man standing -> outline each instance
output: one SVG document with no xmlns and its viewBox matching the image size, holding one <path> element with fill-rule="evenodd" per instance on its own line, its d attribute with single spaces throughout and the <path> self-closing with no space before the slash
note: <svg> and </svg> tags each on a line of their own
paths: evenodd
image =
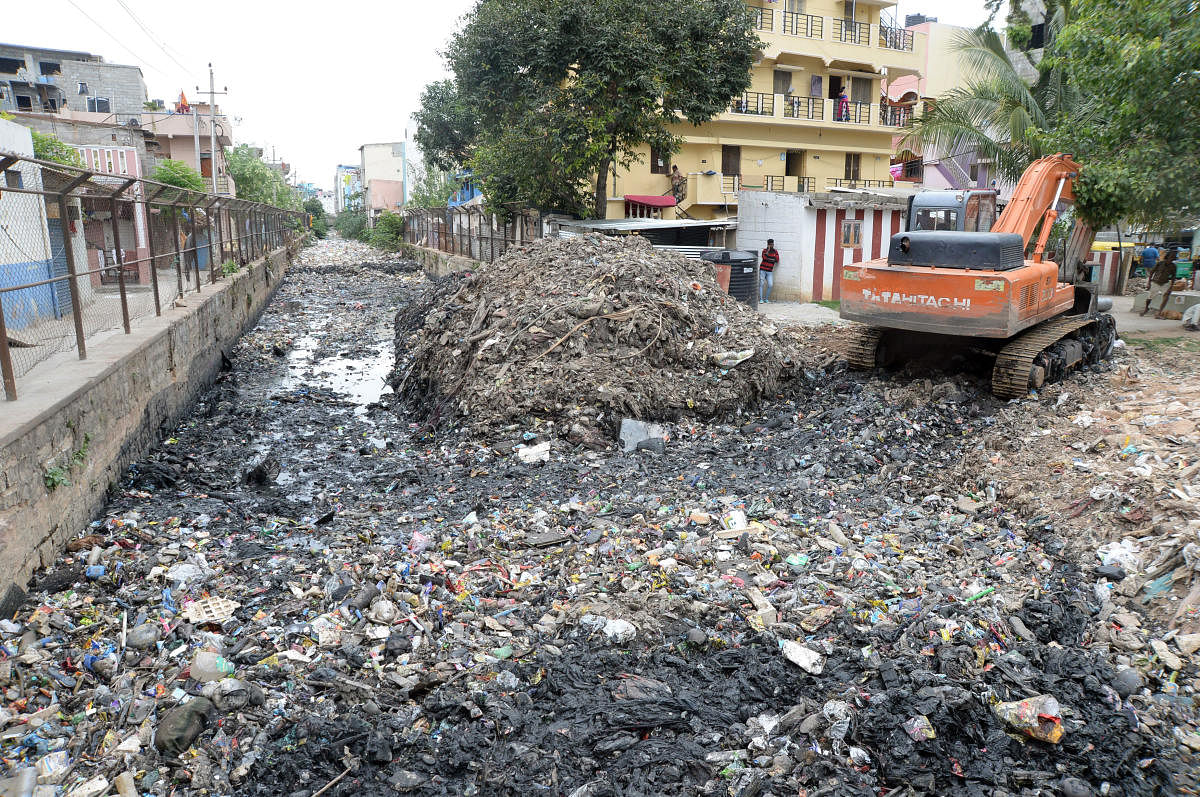
<svg viewBox="0 0 1200 797">
<path fill-rule="evenodd" d="M 1149 287 L 1150 295 L 1148 299 L 1146 308 L 1141 312 L 1143 316 L 1158 302 L 1155 318 L 1162 318 L 1162 314 L 1174 280 L 1175 270 L 1174 258 L 1175 254 L 1174 249 L 1168 249 L 1162 258 L 1149 274 Z M 1142 256 L 1145 263 L 1145 249 Z"/>
<path fill-rule="evenodd" d="M 681 204 L 686 197 L 687 193 L 687 176 L 679 171 L 678 165 L 672 165 L 672 172 L 668 175 L 670 182 L 672 195 L 676 200 L 677 204 Z"/>
<path fill-rule="evenodd" d="M 1141 262 L 1141 267 L 1145 269 L 1147 274 L 1155 268 L 1159 255 L 1159 250 L 1152 243 L 1141 250 L 1140 254 Z"/>
<path fill-rule="evenodd" d="M 766 247 L 761 251 L 760 266 L 760 304 L 768 303 L 773 287 L 773 270 L 779 262 L 779 252 L 775 249 L 773 239 L 767 239 Z"/>
</svg>

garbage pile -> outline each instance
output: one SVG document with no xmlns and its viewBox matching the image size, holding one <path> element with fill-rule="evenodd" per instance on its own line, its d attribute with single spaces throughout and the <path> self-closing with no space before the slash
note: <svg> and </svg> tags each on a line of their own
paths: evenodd
<svg viewBox="0 0 1200 797">
<path fill-rule="evenodd" d="M 1102 629 L 1134 621 L 1105 604 L 1061 529 L 1009 498 L 1004 477 L 965 483 L 959 470 L 1021 405 L 1001 406 L 969 379 L 892 382 L 828 367 L 809 366 L 754 410 L 655 423 L 626 418 L 624 444 L 589 448 L 540 420 L 485 438 L 459 431 L 429 438 L 416 419 L 344 385 L 340 358 L 389 328 L 391 303 L 420 300 L 421 280 L 384 264 L 308 270 L 341 249 L 325 244 L 304 254 L 260 324 L 231 356 L 232 367 L 155 451 L 131 468 L 105 510 L 36 581 L 21 611 L 0 623 L 0 686 L 5 690 L 0 745 L 16 793 L 97 797 L 102 794 L 497 795 L 523 791 L 578 797 L 678 794 L 1039 794 L 1177 794 L 1197 781 L 1196 666 L 1189 660 L 1174 671 L 1100 639 Z M 307 333 L 295 333 L 296 303 L 303 300 Z"/>
<path fill-rule="evenodd" d="M 397 386 L 412 411 L 443 424 L 461 419 L 478 434 L 533 418 L 556 420 L 584 435 L 596 429 L 614 431 L 619 418 L 675 419 L 688 415 L 710 417 L 773 395 L 793 367 L 794 345 L 787 334 L 720 290 L 711 265 L 657 249 L 641 237 L 590 236 L 545 240 L 511 251 L 466 278 L 454 294 L 429 312 L 417 333 L 398 341 L 398 361 L 404 365 Z"/>
<path fill-rule="evenodd" d="M 1191 372 L 1167 352 L 1142 351 L 1112 373 L 1091 378 L 1091 391 L 1066 383 L 1048 398 L 1059 411 L 1039 418 L 1013 408 L 1002 413 L 998 429 L 1006 430 L 989 457 L 978 460 L 980 478 L 990 478 L 1001 472 L 1008 474 L 1013 504 L 1027 504 L 1029 513 L 1055 513 L 1079 560 L 1087 563 L 1097 600 L 1115 607 L 1108 612 L 1121 620 L 1098 631 L 1098 638 L 1133 655 L 1145 656 L 1174 672 L 1200 648 L 1200 416 L 1200 395 Z M 1049 470 L 1058 486 L 1051 502 L 1027 489 Z"/>
</svg>

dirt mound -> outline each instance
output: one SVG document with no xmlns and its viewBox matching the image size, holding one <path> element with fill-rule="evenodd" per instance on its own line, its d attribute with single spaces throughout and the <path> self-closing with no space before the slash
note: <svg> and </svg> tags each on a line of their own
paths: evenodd
<svg viewBox="0 0 1200 797">
<path fill-rule="evenodd" d="M 420 329 L 407 335 L 398 329 L 401 368 L 397 391 L 413 411 L 435 423 L 462 420 L 478 431 L 535 417 L 589 423 L 612 429 L 621 417 L 672 419 L 687 414 L 710 416 L 752 403 L 776 392 L 791 370 L 798 341 L 719 289 L 712 265 L 655 249 L 644 238 L 583 237 L 545 240 L 510 253 L 467 278 L 453 295 L 430 311 Z"/>
</svg>

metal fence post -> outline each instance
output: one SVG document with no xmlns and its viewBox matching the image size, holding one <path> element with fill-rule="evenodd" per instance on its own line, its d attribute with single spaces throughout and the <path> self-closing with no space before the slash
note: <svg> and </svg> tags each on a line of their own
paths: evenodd
<svg viewBox="0 0 1200 797">
<path fill-rule="evenodd" d="M 217 237 L 219 258 L 222 261 L 222 270 L 226 259 L 224 243 L 224 237 L 222 229 L 222 224 L 223 202 L 219 201 L 215 204 L 216 212 L 216 216 L 215 233 Z"/>
<path fill-rule="evenodd" d="M 77 342 L 77 348 L 80 360 L 87 358 L 82 319 L 82 310 L 77 281 L 77 271 L 73 246 L 70 235 L 69 223 L 59 223 L 64 243 L 64 253 L 68 269 L 68 278 L 72 307 L 72 312 Z M 68 197 L 66 192 L 59 194 L 59 203 L 60 221 L 69 222 L 69 213 Z M 5 339 L 5 347 L 7 350 L 7 339 Z"/>
<path fill-rule="evenodd" d="M 190 212 L 189 217 L 189 224 L 194 274 L 197 284 L 197 291 L 200 292 L 201 288 L 201 279 L 199 261 L 199 254 L 198 239 L 196 233 L 196 221 L 197 209 L 195 205 L 189 205 Z"/>
<path fill-rule="evenodd" d="M 148 250 L 150 262 L 150 273 L 155 306 L 155 316 L 161 316 L 161 304 L 160 291 L 157 272 L 157 262 L 154 241 L 154 234 L 151 222 L 152 217 L 150 203 L 161 191 L 157 192 L 149 198 L 145 198 L 145 192 L 144 187 L 141 193 L 144 214 L 146 218 L 146 227 Z"/>
<path fill-rule="evenodd" d="M 121 246 L 119 224 L 119 210 L 115 193 L 110 199 L 110 210 L 115 259 L 117 263 L 118 282 L 124 333 L 131 334 L 128 302 L 125 282 L 124 267 L 124 254 Z"/>
<path fill-rule="evenodd" d="M 183 253 L 181 249 L 179 216 L 182 211 L 180 206 L 176 203 L 172 203 L 171 207 L 176 259 L 177 285 L 177 298 L 184 296 L 183 263 Z"/>
<path fill-rule="evenodd" d="M 235 214 L 234 220 L 237 225 L 237 233 L 236 237 L 238 253 L 238 260 L 240 265 L 244 267 L 248 262 L 246 247 L 246 233 L 245 212 L 244 208 L 239 208 Z"/>
<path fill-rule="evenodd" d="M 212 209 L 218 200 L 214 200 L 205 208 L 208 243 L 208 248 L 210 263 L 210 282 L 214 284 L 217 280 L 216 263 L 217 258 L 214 247 L 214 233 L 212 219 Z"/>
<path fill-rule="evenodd" d="M 2 376 L 6 400 L 15 401 L 17 397 L 14 369 L 8 340 L 2 300 L 4 294 L 0 293 L 0 376 Z"/>
</svg>

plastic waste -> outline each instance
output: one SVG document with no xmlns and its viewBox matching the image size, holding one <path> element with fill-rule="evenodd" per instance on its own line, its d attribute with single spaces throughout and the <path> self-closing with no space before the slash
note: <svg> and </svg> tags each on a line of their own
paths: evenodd
<svg viewBox="0 0 1200 797">
<path fill-rule="evenodd" d="M 137 797 L 138 793 L 134 776 L 129 772 L 124 772 L 114 778 L 113 785 L 120 797 Z"/>
<path fill-rule="evenodd" d="M 1101 545 L 1097 550 L 1097 555 L 1103 565 L 1119 565 L 1129 573 L 1136 573 L 1141 571 L 1141 559 L 1136 542 L 1130 538 L 1125 538 L 1118 542 L 1111 542 Z"/>
<path fill-rule="evenodd" d="M 852 709 L 848 702 L 837 700 L 830 700 L 823 705 L 821 713 L 828 724 L 826 735 L 830 740 L 835 752 L 839 752 L 842 743 L 849 731 L 852 717 Z"/>
<path fill-rule="evenodd" d="M 1065 732 L 1062 724 L 1061 709 L 1057 699 L 1051 695 L 1044 694 L 1017 701 L 1001 702 L 994 705 L 993 710 L 997 717 L 1019 730 L 1036 739 L 1056 744 L 1061 740 Z"/>
<path fill-rule="evenodd" d="M 232 674 L 236 669 L 236 665 L 214 651 L 202 650 L 196 653 L 192 660 L 190 672 L 192 678 L 201 682 L 210 682 L 224 678 Z"/>
<path fill-rule="evenodd" d="M 641 444 L 659 440 L 665 445 L 667 434 L 666 427 L 660 424 L 645 422 L 630 418 L 624 418 L 621 422 L 618 437 L 624 453 L 630 453 L 638 449 Z"/>
<path fill-rule="evenodd" d="M 33 767 L 22 767 L 14 771 L 7 777 L 0 779 L 0 794 L 13 797 L 33 797 L 38 780 L 38 771 Z"/>
<path fill-rule="evenodd" d="M 545 441 L 531 446 L 526 445 L 518 446 L 516 452 L 519 460 L 524 463 L 531 464 L 539 462 L 548 462 L 550 458 L 551 445 L 549 441 Z"/>
<path fill-rule="evenodd" d="M 207 726 L 210 716 L 215 716 L 216 709 L 212 701 L 204 697 L 198 697 L 165 712 L 155 732 L 154 745 L 161 752 L 168 755 L 179 755 L 186 751 Z"/>
<path fill-rule="evenodd" d="M 823 670 L 825 659 L 824 655 L 795 641 L 787 640 L 782 643 L 782 651 L 785 658 L 810 674 L 819 675 Z"/>
<path fill-rule="evenodd" d="M 721 352 L 713 355 L 713 363 L 719 367 L 727 369 L 732 368 L 753 357 L 756 349 L 750 348 L 744 350 Z"/>
<path fill-rule="evenodd" d="M 926 715 L 918 715 L 908 719 L 904 723 L 904 728 L 907 734 L 915 741 L 922 741 L 936 738 L 936 732 Z"/>
<path fill-rule="evenodd" d="M 126 635 L 126 646 L 136 649 L 146 649 L 152 647 L 161 639 L 162 631 L 159 626 L 151 623 L 145 623 L 131 628 Z"/>
</svg>

